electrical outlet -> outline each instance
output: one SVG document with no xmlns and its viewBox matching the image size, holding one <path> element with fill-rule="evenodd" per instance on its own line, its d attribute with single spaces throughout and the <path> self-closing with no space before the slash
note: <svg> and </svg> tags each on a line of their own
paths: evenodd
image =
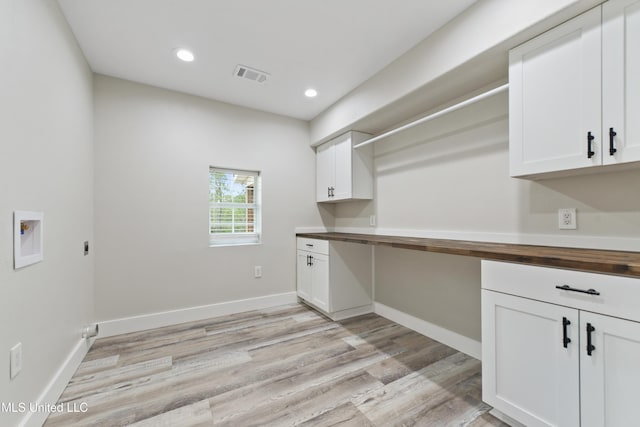
<svg viewBox="0 0 640 427">
<path fill-rule="evenodd" d="M 257 278 L 261 278 L 262 276 L 262 267 L 260 266 L 254 266 L 254 277 Z"/>
<path fill-rule="evenodd" d="M 558 225 L 559 229 L 577 229 L 577 216 L 575 208 L 566 208 L 558 210 Z"/>
<path fill-rule="evenodd" d="M 375 226 L 376 224 L 376 216 L 374 215 L 370 215 L 369 221 L 369 225 L 371 226 Z"/>
<path fill-rule="evenodd" d="M 18 375 L 22 368 L 22 345 L 23 344 L 19 343 L 10 349 L 10 379 L 14 379 Z"/>
</svg>

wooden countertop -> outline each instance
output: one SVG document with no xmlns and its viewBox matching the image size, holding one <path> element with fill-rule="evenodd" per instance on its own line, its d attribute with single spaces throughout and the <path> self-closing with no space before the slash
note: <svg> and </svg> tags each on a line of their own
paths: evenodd
<svg viewBox="0 0 640 427">
<path fill-rule="evenodd" d="M 612 274 L 640 278 L 640 252 L 572 248 L 469 241 L 362 234 L 340 233 L 332 232 L 328 233 L 297 233 L 298 237 L 347 242 L 422 251 L 468 256 L 491 260 L 514 262 L 542 266 L 564 268 L 596 273 Z"/>
</svg>

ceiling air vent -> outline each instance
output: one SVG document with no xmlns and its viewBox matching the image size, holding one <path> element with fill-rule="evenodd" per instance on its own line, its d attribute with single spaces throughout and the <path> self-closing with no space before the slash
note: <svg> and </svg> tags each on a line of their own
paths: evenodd
<svg viewBox="0 0 640 427">
<path fill-rule="evenodd" d="M 260 83 L 264 83 L 267 79 L 269 75 L 268 73 L 255 69 L 242 65 L 237 65 L 234 71 L 234 76 L 241 78 L 246 79 Z"/>
</svg>

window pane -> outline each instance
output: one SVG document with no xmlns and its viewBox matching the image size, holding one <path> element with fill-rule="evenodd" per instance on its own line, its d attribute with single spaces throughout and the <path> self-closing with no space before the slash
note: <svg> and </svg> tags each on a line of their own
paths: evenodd
<svg viewBox="0 0 640 427">
<path fill-rule="evenodd" d="M 232 208 L 210 208 L 210 233 L 232 233 Z"/>
<path fill-rule="evenodd" d="M 215 235 L 221 236 L 221 242 L 233 244 L 233 240 L 229 240 L 235 234 L 239 235 L 238 239 L 245 240 L 253 234 L 253 242 L 259 242 L 260 231 L 259 226 L 260 220 L 259 216 L 260 208 L 257 204 L 260 199 L 259 172 L 219 169 L 211 167 L 210 172 L 210 225 L 211 243 L 215 244 Z"/>
<path fill-rule="evenodd" d="M 247 227 L 247 231 L 250 232 L 254 232 L 255 230 L 255 209 L 251 208 L 247 208 L 247 223 L 248 223 Z"/>
</svg>

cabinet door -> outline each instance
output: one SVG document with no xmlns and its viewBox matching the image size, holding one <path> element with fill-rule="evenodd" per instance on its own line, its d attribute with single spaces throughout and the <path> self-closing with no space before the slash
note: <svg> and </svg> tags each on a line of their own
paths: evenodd
<svg viewBox="0 0 640 427">
<path fill-rule="evenodd" d="M 309 254 L 308 252 L 297 250 L 297 293 L 299 297 L 310 302 L 312 301 L 312 278 L 311 274 L 312 272 L 311 267 L 309 264 Z"/>
<path fill-rule="evenodd" d="M 620 319 L 586 312 L 580 312 L 581 355 L 580 360 L 581 368 L 582 426 L 589 427 L 624 427 L 637 424 L 637 416 L 639 399 L 638 384 L 640 384 L 640 323 Z M 587 352 L 587 325 L 595 328 L 591 333 L 591 343 L 594 347 L 589 356 Z"/>
<path fill-rule="evenodd" d="M 528 426 L 579 426 L 579 363 L 578 310 L 486 290 L 482 290 L 482 330 L 483 400 L 505 414 Z M 567 336 L 571 341 L 564 346 L 563 318 L 571 323 L 566 326 Z"/>
<path fill-rule="evenodd" d="M 603 107 L 603 135 L 605 139 L 603 154 L 603 164 L 609 164 L 636 161 L 640 161 L 640 92 L 640 0 L 612 0 L 603 5 Z M 615 153 L 610 150 L 610 129 L 614 130 L 613 146 Z"/>
<path fill-rule="evenodd" d="M 330 193 L 330 188 L 335 187 L 334 183 L 335 173 L 335 152 L 333 142 L 327 142 L 317 147 L 316 152 L 316 200 L 319 202 L 331 200 Z"/>
<path fill-rule="evenodd" d="M 510 51 L 509 81 L 510 147 L 510 174 L 515 176 L 582 168 L 601 164 L 601 9 L 597 7 L 559 26 Z M 591 145 L 594 155 L 588 156 L 588 132 L 594 137 Z"/>
<path fill-rule="evenodd" d="M 349 133 L 348 133 L 336 139 L 334 144 L 335 154 L 335 187 L 333 200 L 342 200 L 352 198 L 352 150 L 351 137 Z"/>
<path fill-rule="evenodd" d="M 311 301 L 314 305 L 328 313 L 331 312 L 329 281 L 329 256 L 313 253 L 312 255 L 312 274 L 312 299 Z"/>
</svg>

